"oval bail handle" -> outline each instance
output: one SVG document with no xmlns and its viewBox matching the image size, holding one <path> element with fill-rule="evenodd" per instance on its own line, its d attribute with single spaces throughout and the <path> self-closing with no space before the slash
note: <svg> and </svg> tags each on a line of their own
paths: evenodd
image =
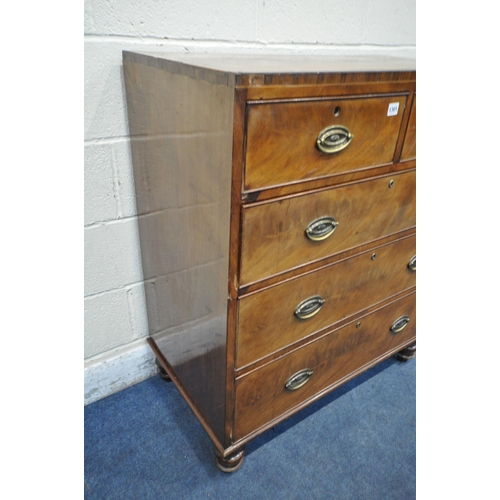
<svg viewBox="0 0 500 500">
<path fill-rule="evenodd" d="M 317 146 L 320 151 L 327 154 L 334 154 L 346 148 L 351 142 L 354 136 L 350 132 L 348 128 L 341 125 L 334 125 L 326 128 L 320 132 L 317 138 Z"/>
</svg>

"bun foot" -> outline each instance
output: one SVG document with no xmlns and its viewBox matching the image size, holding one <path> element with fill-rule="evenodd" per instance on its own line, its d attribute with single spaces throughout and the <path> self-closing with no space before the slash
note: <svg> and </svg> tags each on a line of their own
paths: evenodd
<svg viewBox="0 0 500 500">
<path fill-rule="evenodd" d="M 416 357 L 416 344 L 413 345 L 408 347 L 404 349 L 397 354 L 397 358 L 399 361 L 404 362 L 408 361 L 408 360 Z"/>
<path fill-rule="evenodd" d="M 215 453 L 216 463 L 217 467 L 222 471 L 227 473 L 234 472 L 242 466 L 244 459 L 245 447 L 236 452 L 224 458 L 216 448 Z"/>
<path fill-rule="evenodd" d="M 166 371 L 162 366 L 158 360 L 156 357 L 155 362 L 157 366 L 159 375 L 162 379 L 168 382 L 171 382 L 171 378 L 170 377 Z"/>
</svg>

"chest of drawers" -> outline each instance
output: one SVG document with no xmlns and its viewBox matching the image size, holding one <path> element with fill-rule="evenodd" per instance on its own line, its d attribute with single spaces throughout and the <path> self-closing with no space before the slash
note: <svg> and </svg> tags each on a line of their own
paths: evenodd
<svg viewBox="0 0 500 500">
<path fill-rule="evenodd" d="M 331 57 L 178 55 L 124 53 L 123 59 L 145 288 L 151 346 L 161 370 L 171 378 L 214 443 L 217 465 L 222 471 L 235 471 L 243 462 L 245 443 L 385 358 L 399 353 L 405 359 L 414 354 L 416 335 L 415 177 L 416 163 L 416 73 L 413 61 L 385 58 L 336 59 Z"/>
</svg>

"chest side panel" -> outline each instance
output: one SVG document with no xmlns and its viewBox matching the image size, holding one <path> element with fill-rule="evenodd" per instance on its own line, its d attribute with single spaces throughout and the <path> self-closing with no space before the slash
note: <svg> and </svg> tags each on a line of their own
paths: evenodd
<svg viewBox="0 0 500 500">
<path fill-rule="evenodd" d="M 224 425 L 227 301 L 232 150 L 232 121 L 234 92 L 230 87 L 193 78 L 124 59 L 124 67 L 138 213 L 138 220 L 150 335 L 171 367 L 187 395 L 220 441 L 223 437 Z"/>
</svg>

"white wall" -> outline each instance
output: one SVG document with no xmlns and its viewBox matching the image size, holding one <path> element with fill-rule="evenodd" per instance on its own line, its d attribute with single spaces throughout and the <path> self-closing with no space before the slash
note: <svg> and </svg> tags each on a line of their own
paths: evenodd
<svg viewBox="0 0 500 500">
<path fill-rule="evenodd" d="M 85 255 L 85 404 L 90 403 L 155 374 L 152 354 L 145 341 L 148 332 L 142 276 L 121 59 L 122 50 L 186 52 L 319 53 L 381 54 L 414 57 L 416 52 L 415 0 L 355 0 L 351 2 L 336 0 L 215 0 L 211 2 L 182 0 L 85 0 L 85 201 L 84 224 Z"/>
</svg>

